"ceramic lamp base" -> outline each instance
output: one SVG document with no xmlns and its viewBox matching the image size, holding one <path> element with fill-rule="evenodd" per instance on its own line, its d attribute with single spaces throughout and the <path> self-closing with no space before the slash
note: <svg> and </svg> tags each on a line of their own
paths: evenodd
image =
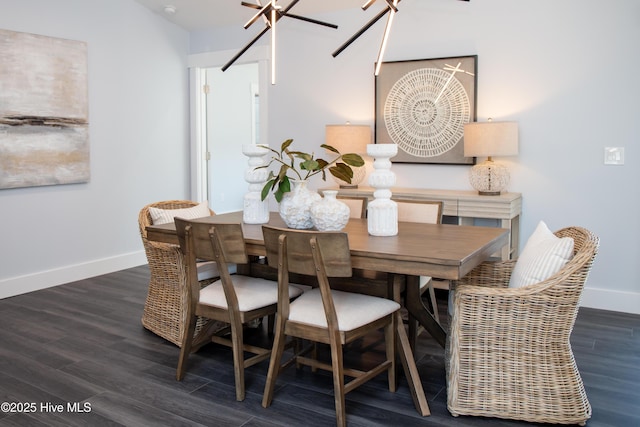
<svg viewBox="0 0 640 427">
<path fill-rule="evenodd" d="M 499 163 L 488 160 L 472 167 L 469 173 L 469 181 L 473 188 L 477 190 L 480 195 L 493 196 L 500 195 L 502 191 L 506 190 L 510 180 L 510 176 L 507 167 Z"/>
</svg>

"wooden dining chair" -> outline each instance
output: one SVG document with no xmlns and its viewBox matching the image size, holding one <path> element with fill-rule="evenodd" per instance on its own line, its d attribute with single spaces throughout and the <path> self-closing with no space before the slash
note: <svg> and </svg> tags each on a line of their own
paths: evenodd
<svg viewBox="0 0 640 427">
<path fill-rule="evenodd" d="M 276 312 L 278 297 L 278 284 L 274 281 L 237 274 L 231 275 L 228 271 L 228 264 L 246 264 L 249 260 L 246 250 L 241 224 L 221 224 L 201 223 L 175 218 L 176 229 L 181 250 L 184 254 L 184 264 L 189 284 L 186 288 L 189 303 L 186 315 L 187 328 L 183 340 L 179 358 L 176 376 L 178 380 L 183 380 L 197 318 L 202 317 L 228 323 L 230 325 L 231 339 L 213 335 L 211 341 L 232 347 L 236 390 L 236 399 L 241 402 L 245 397 L 244 369 L 269 358 L 271 350 L 243 344 L 243 325 Z M 220 280 L 201 290 L 197 277 L 196 264 L 198 260 L 215 260 L 220 269 Z M 292 285 L 287 290 L 285 299 L 294 298 L 301 294 L 302 290 Z M 245 360 L 244 351 L 254 354 Z"/>
<path fill-rule="evenodd" d="M 442 220 L 443 201 L 431 201 L 396 198 L 392 198 L 397 204 L 399 222 L 410 222 L 434 224 L 441 224 Z M 420 296 L 428 290 L 432 314 L 437 322 L 440 323 L 438 307 L 432 278 L 428 276 L 420 276 L 419 280 Z M 420 332 L 417 321 L 413 316 L 409 315 L 408 321 L 409 329 L 408 333 L 412 348 L 415 348 L 415 342 Z"/>
<path fill-rule="evenodd" d="M 392 198 L 392 200 L 396 201 L 398 208 L 398 222 L 411 222 L 435 224 L 440 224 L 442 220 L 443 201 L 421 200 L 398 198 Z"/>
<path fill-rule="evenodd" d="M 367 218 L 368 197 L 348 196 L 338 194 L 336 197 L 338 200 L 344 203 L 349 207 L 350 211 L 350 218 Z"/>
<path fill-rule="evenodd" d="M 337 426 L 346 426 L 345 394 L 378 375 L 387 371 L 390 391 L 395 391 L 396 386 L 395 347 L 394 330 L 399 304 L 391 300 L 360 294 L 332 290 L 329 285 L 329 277 L 349 277 L 352 273 L 348 240 L 346 233 L 338 232 L 321 232 L 286 229 L 263 226 L 264 239 L 269 265 L 278 268 L 278 281 L 279 293 L 274 344 L 262 404 L 263 408 L 271 405 L 277 378 L 282 369 L 294 361 L 299 365 L 306 365 L 316 369 L 323 369 L 333 372 L 334 392 Z M 343 361 L 343 347 L 353 341 L 384 327 L 386 359 L 367 371 L 345 368 Z M 285 345 L 286 335 L 329 345 L 331 352 L 331 364 L 324 363 L 314 358 L 306 357 L 305 350 L 295 353 L 291 360 L 281 364 Z M 316 276 L 319 286 L 309 291 L 290 303 L 289 296 L 289 273 L 295 273 Z M 354 378 L 345 383 L 345 376 Z"/>
</svg>

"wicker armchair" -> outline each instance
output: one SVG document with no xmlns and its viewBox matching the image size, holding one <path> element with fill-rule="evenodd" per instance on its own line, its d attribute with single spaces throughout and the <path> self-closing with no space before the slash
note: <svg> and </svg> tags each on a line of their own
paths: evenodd
<svg viewBox="0 0 640 427">
<path fill-rule="evenodd" d="M 196 202 L 184 200 L 169 200 L 150 204 L 141 209 L 139 216 L 139 229 L 149 265 L 150 273 L 149 287 L 142 318 L 142 324 L 147 329 L 180 347 L 186 328 L 186 307 L 188 302 L 186 294 L 187 275 L 183 265 L 183 256 L 178 245 L 148 241 L 146 227 L 152 224 L 152 220 L 149 210 L 150 206 L 161 209 L 181 209 L 196 206 Z M 215 329 L 219 329 L 221 325 L 203 318 L 198 318 L 193 347 L 195 351 L 204 343 Z M 216 278 L 200 281 L 203 287 L 213 282 Z"/>
<path fill-rule="evenodd" d="M 577 316 L 579 299 L 599 246 L 599 239 L 587 229 L 569 226 L 554 233 L 558 237 L 572 237 L 574 241 L 574 257 L 557 273 L 545 281 L 521 288 L 507 288 L 515 261 L 483 263 L 456 285 L 446 354 L 448 409 L 453 416 L 468 415 L 505 418 L 536 422 L 584 425 L 591 416 L 591 408 L 570 346 L 570 336 Z"/>
</svg>

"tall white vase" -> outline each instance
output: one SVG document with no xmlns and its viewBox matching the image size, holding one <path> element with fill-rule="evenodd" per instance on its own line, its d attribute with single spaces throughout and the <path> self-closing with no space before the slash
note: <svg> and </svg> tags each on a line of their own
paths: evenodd
<svg viewBox="0 0 640 427">
<path fill-rule="evenodd" d="M 313 204 L 322 198 L 317 192 L 312 191 L 307 188 L 307 181 L 301 180 L 290 180 L 292 186 L 291 191 L 284 194 L 279 207 L 280 216 L 284 221 L 287 227 L 295 229 L 309 229 L 313 227 L 310 209 Z"/>
<path fill-rule="evenodd" d="M 261 191 L 267 180 L 269 172 L 267 168 L 255 169 L 266 164 L 264 157 L 270 151 L 267 147 L 260 145 L 247 144 L 242 146 L 243 154 L 248 157 L 248 166 L 245 171 L 244 178 L 249 184 L 249 191 L 244 195 L 243 218 L 243 222 L 249 224 L 263 224 L 269 222 L 269 212 L 268 199 L 261 201 Z"/>
<path fill-rule="evenodd" d="M 375 159 L 373 164 L 374 170 L 369 176 L 369 185 L 375 189 L 373 194 L 375 199 L 368 204 L 368 233 L 374 236 L 393 236 L 398 234 L 398 222 L 397 203 L 391 200 L 392 193 L 390 189 L 396 184 L 396 175 L 391 170 L 391 163 L 390 158 L 397 154 L 397 144 L 367 144 L 367 154 Z"/>
</svg>

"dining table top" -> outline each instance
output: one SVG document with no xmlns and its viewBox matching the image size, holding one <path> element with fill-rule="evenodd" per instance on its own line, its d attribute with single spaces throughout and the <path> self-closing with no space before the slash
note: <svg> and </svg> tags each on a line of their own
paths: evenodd
<svg viewBox="0 0 640 427">
<path fill-rule="evenodd" d="M 476 266 L 490 257 L 508 243 L 510 230 L 494 227 L 399 222 L 397 236 L 373 236 L 369 234 L 366 219 L 352 218 L 342 231 L 347 233 L 351 251 L 353 267 L 409 275 L 428 276 L 452 280 L 460 279 Z M 239 211 L 195 219 L 193 221 L 209 223 L 241 223 L 249 255 L 266 256 L 262 232 L 262 224 L 243 224 L 243 214 Z M 147 226 L 147 239 L 153 241 L 178 244 L 174 223 Z M 271 212 L 268 226 L 287 228 L 277 212 Z"/>
</svg>

